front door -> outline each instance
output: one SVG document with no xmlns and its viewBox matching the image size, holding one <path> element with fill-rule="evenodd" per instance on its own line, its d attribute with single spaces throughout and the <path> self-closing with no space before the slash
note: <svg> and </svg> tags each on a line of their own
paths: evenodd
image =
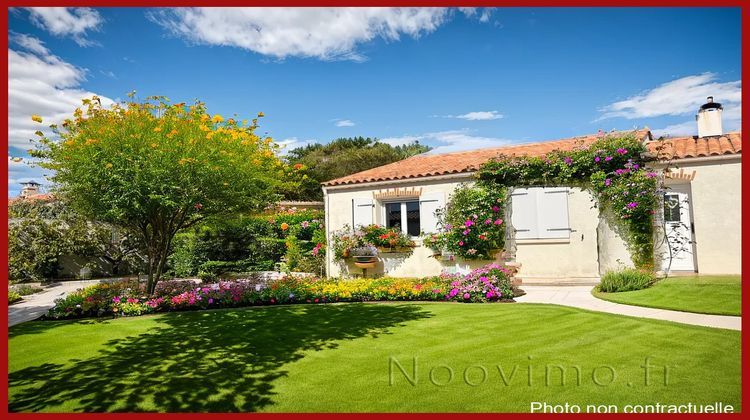
<svg viewBox="0 0 750 420">
<path fill-rule="evenodd" d="M 690 184 L 678 184 L 673 186 L 665 193 L 664 204 L 664 218 L 668 244 L 668 248 L 665 253 L 662 266 L 665 271 L 695 271 L 695 249 L 693 235 L 693 227 L 690 208 Z"/>
</svg>

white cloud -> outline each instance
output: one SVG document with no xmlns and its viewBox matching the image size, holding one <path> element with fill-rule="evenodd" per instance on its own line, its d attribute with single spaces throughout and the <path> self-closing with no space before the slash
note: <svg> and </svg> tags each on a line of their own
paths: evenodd
<svg viewBox="0 0 750 420">
<path fill-rule="evenodd" d="M 419 135 L 408 135 L 381 139 L 380 141 L 394 146 L 406 144 L 416 141 L 433 146 L 433 149 L 428 153 L 444 153 L 477 149 L 504 146 L 515 142 L 511 140 L 499 138 L 478 136 L 472 135 L 469 129 L 461 129 L 427 133 Z"/>
<path fill-rule="evenodd" d="M 353 121 L 346 119 L 342 119 L 340 120 L 336 120 L 335 125 L 338 127 L 350 127 L 355 126 L 355 123 Z"/>
<path fill-rule="evenodd" d="M 366 58 L 356 49 L 358 45 L 380 38 L 389 41 L 397 41 L 403 35 L 415 38 L 434 31 L 449 18 L 452 13 L 451 9 L 418 7 L 406 8 L 347 7 L 324 8 L 249 8 L 183 8 L 163 9 L 147 16 L 173 34 L 196 44 L 215 45 L 237 47 L 280 59 L 288 57 L 310 57 L 326 60 L 348 60 L 361 61 Z M 476 11 L 464 11 L 466 15 L 476 14 Z"/>
<path fill-rule="evenodd" d="M 81 105 L 81 100 L 95 94 L 79 87 L 86 77 L 86 70 L 69 63 L 52 54 L 38 39 L 26 35 L 12 38 L 16 43 L 28 51 L 8 49 L 8 102 L 9 106 L 8 119 L 8 147 L 24 150 L 31 148 L 30 139 L 36 138 L 35 131 L 40 130 L 50 135 L 49 125 L 60 122 L 71 115 L 75 108 Z M 9 187 L 19 179 L 32 177 L 41 179 L 40 170 L 30 169 L 23 177 L 9 174 Z M 43 123 L 39 124 L 30 119 L 35 113 L 43 118 Z M 104 106 L 112 105 L 113 101 L 100 95 Z"/>
<path fill-rule="evenodd" d="M 44 45 L 42 41 L 30 35 L 11 32 L 10 35 L 10 41 L 16 44 L 22 48 L 26 50 L 34 53 L 38 55 L 48 55 L 49 51 Z"/>
<path fill-rule="evenodd" d="M 697 112 L 698 107 L 703 104 L 708 96 L 713 96 L 715 101 L 720 102 L 726 107 L 732 107 L 741 104 L 741 81 L 717 82 L 717 74 L 708 72 L 698 75 L 688 76 L 665 83 L 657 87 L 621 101 L 615 102 L 600 109 L 602 114 L 599 120 L 616 117 L 631 119 L 663 116 L 668 115 L 684 115 Z"/>
<path fill-rule="evenodd" d="M 299 147 L 303 147 L 309 145 L 317 143 L 317 140 L 313 139 L 301 140 L 296 137 L 291 137 L 286 139 L 275 142 L 280 145 L 279 154 L 282 156 L 286 155 L 289 151 Z"/>
<path fill-rule="evenodd" d="M 453 118 L 466 120 L 471 121 L 494 120 L 503 118 L 504 116 L 494 109 L 493 111 L 478 111 L 470 112 L 465 114 L 457 115 L 447 115 L 441 116 L 444 118 Z"/>
<path fill-rule="evenodd" d="M 103 19 L 98 11 L 90 8 L 44 7 L 31 7 L 25 9 L 29 11 L 31 20 L 35 25 L 46 30 L 52 34 L 58 36 L 70 36 L 77 43 L 81 46 L 88 46 L 96 44 L 86 38 L 88 31 L 98 31 L 103 23 Z"/>
</svg>

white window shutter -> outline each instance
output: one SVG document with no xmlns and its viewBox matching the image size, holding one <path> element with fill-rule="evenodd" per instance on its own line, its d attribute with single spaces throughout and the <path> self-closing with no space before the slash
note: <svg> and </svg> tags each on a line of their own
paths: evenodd
<svg viewBox="0 0 750 420">
<path fill-rule="evenodd" d="M 420 209 L 420 230 L 424 233 L 435 233 L 438 229 L 438 220 L 435 214 L 435 211 L 444 207 L 445 203 L 445 194 L 441 192 L 437 192 L 431 193 L 422 194 L 419 199 Z"/>
<path fill-rule="evenodd" d="M 568 239 L 570 234 L 568 212 L 568 188 L 540 188 L 537 193 L 537 206 L 539 233 L 539 238 L 549 238 L 554 239 L 563 238 Z"/>
<path fill-rule="evenodd" d="M 352 227 L 363 226 L 367 226 L 373 224 L 373 214 L 374 202 L 372 199 L 364 198 L 356 198 L 352 200 Z"/>
<path fill-rule="evenodd" d="M 536 189 L 517 188 L 513 190 L 511 195 L 512 209 L 512 213 L 511 218 L 513 227 L 516 231 L 515 235 L 516 239 L 523 239 L 538 238 L 539 231 L 538 227 Z"/>
</svg>

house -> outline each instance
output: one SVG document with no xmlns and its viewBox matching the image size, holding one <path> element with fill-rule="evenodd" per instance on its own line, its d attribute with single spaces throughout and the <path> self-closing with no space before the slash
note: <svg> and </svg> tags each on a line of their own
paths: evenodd
<svg viewBox="0 0 750 420">
<path fill-rule="evenodd" d="M 655 139 L 648 129 L 633 132 L 657 158 L 652 164 L 654 170 L 670 168 L 664 179 L 668 188 L 664 194 L 665 210 L 657 213 L 656 220 L 665 227 L 655 240 L 655 259 L 659 269 L 672 273 L 739 274 L 741 264 L 741 133 L 722 133 L 721 120 L 722 107 L 710 98 L 697 114 L 698 136 Z M 555 150 L 565 151 L 597 141 L 598 134 L 558 140 L 444 154 L 424 154 L 323 183 L 327 235 L 330 243 L 331 233 L 346 226 L 377 224 L 388 226 L 400 226 L 403 232 L 413 236 L 417 245 L 412 254 L 381 254 L 376 273 L 399 277 L 419 277 L 438 274 L 444 271 L 464 271 L 489 262 L 470 260 L 438 261 L 421 241 L 417 234 L 435 232 L 438 228 L 435 210 L 443 207 L 453 191 L 461 184 L 474 182 L 475 171 L 486 161 L 502 155 L 542 156 Z M 630 255 L 622 238 L 592 204 L 594 199 L 588 191 L 574 187 L 515 188 L 511 198 L 515 260 L 522 265 L 520 276 L 525 283 L 544 282 L 596 282 L 606 270 L 632 265 Z M 358 275 L 363 272 L 347 261 L 336 261 L 330 251 L 327 257 L 327 273 L 333 277 Z"/>
</svg>

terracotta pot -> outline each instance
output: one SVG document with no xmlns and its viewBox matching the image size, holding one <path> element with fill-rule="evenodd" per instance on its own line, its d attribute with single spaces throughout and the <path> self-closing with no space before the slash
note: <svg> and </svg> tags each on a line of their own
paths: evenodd
<svg viewBox="0 0 750 420">
<path fill-rule="evenodd" d="M 354 256 L 354 258 L 355 262 L 360 263 L 373 263 L 377 262 L 377 257 L 375 256 Z"/>
</svg>

